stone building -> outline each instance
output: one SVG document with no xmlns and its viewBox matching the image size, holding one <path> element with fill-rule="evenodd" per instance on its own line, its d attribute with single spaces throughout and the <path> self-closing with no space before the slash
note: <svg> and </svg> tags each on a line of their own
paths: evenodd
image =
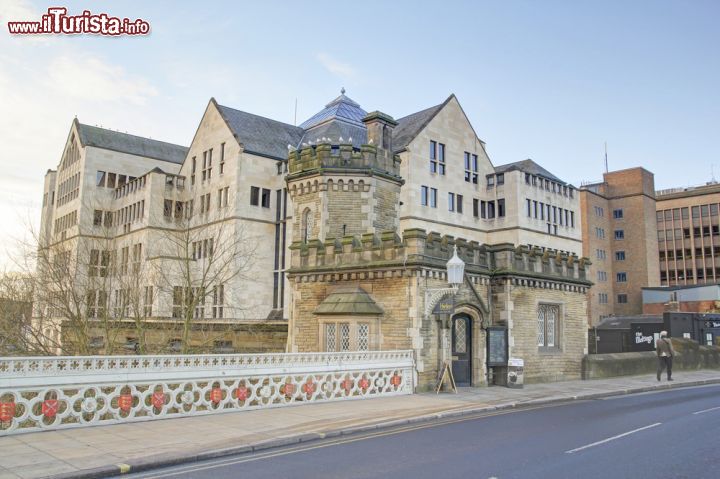
<svg viewBox="0 0 720 479">
<path fill-rule="evenodd" d="M 420 385 L 425 389 L 434 384 L 445 361 L 450 362 L 458 384 L 475 385 L 488 384 L 487 335 L 488 327 L 506 327 L 508 354 L 524 358 L 528 381 L 545 381 L 580 377 L 580 362 L 587 349 L 586 293 L 591 283 L 585 277 L 589 262 L 571 251 L 580 247 L 579 232 L 560 239 L 555 223 L 570 231 L 576 226 L 568 208 L 574 189 L 530 162 L 495 171 L 454 95 L 446 103 L 396 121 L 384 113 L 357 114 L 365 127 L 364 144 L 356 145 L 357 135 L 343 143 L 324 136 L 289 153 L 287 186 L 293 208 L 293 238 L 289 276 L 292 292 L 288 343 L 290 351 L 333 351 L 379 349 L 414 349 Z M 541 209 L 552 227 L 526 231 L 518 217 L 535 219 L 527 206 L 527 189 L 542 190 L 535 194 L 549 203 Z M 449 292 L 445 267 L 455 248 L 466 265 L 464 281 L 455 292 Z M 449 295 L 455 300 L 451 314 L 432 312 L 437 301 Z M 515 188 L 495 188 L 495 181 L 509 172 Z M 463 199 L 473 203 L 473 214 L 463 215 Z M 447 202 L 441 201 L 437 186 L 447 184 Z M 327 114 L 327 124 L 342 123 L 345 119 Z M 489 245 L 488 240 L 493 237 L 515 240 Z M 532 238 L 535 245 L 518 244 L 521 238 Z M 550 249 L 556 242 L 568 250 Z M 509 216 L 505 205 L 513 205 Z M 420 227 L 439 229 L 443 234 Z"/>
<path fill-rule="evenodd" d="M 579 193 L 582 216 L 583 255 L 593 259 L 594 266 L 593 287 L 590 291 L 588 299 L 590 326 L 611 315 L 628 316 L 641 314 L 643 310 L 642 287 L 659 286 L 659 264 L 657 258 L 657 238 L 655 218 L 656 205 L 653 174 L 641 167 L 622 170 L 603 174 L 603 181 L 582 186 Z"/>
<path fill-rule="evenodd" d="M 44 244 L 63 247 L 77 283 L 87 288 L 78 307 L 88 317 L 143 325 L 147 343 L 165 343 L 171 352 L 187 342 L 191 350 L 238 351 L 282 349 L 297 351 L 392 349 L 415 349 L 422 385 L 431 384 L 444 361 L 451 362 L 459 383 L 478 385 L 487 383 L 487 328 L 506 328 L 507 354 L 525 359 L 528 380 L 537 381 L 578 377 L 587 342 L 585 294 L 590 286 L 587 259 L 580 259 L 582 214 L 576 189 L 530 160 L 495 167 L 454 94 L 440 104 L 398 119 L 379 112 L 369 113 L 343 93 L 298 127 L 255 115 L 210 101 L 188 148 L 74 123 L 59 169 L 47 174 L 42 222 Z M 465 280 L 454 293 L 454 314 L 433 313 L 433 305 L 448 294 L 445 266 L 455 249 L 466 264 Z M 231 256 L 243 264 L 238 274 L 220 275 L 212 268 L 229 245 L 241 249 Z M 132 352 L 137 339 L 131 326 L 108 342 Z M 169 337 L 163 332 L 185 322 L 194 326 Z"/>
</svg>

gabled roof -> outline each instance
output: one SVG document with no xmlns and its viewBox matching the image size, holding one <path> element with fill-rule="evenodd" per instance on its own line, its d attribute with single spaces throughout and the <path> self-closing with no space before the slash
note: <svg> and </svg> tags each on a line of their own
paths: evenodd
<svg viewBox="0 0 720 479">
<path fill-rule="evenodd" d="M 393 148 L 394 152 L 402 152 L 409 144 L 448 102 L 452 96 L 442 103 L 396 120 L 398 124 L 393 131 Z"/>
<path fill-rule="evenodd" d="M 221 115 L 246 152 L 281 160 L 286 159 L 288 154 L 287 145 L 297 146 L 304 133 L 302 128 L 238 110 L 215 103 Z"/>
<path fill-rule="evenodd" d="M 532 159 L 528 159 L 522 161 L 501 165 L 495 167 L 495 173 L 502 173 L 512 171 L 520 171 L 545 178 L 562 184 L 568 184 L 557 177 L 536 163 Z"/>
<path fill-rule="evenodd" d="M 95 147 L 174 163 L 182 164 L 189 148 L 183 146 L 111 130 L 82 124 L 76 118 L 75 122 L 81 145 Z"/>
</svg>

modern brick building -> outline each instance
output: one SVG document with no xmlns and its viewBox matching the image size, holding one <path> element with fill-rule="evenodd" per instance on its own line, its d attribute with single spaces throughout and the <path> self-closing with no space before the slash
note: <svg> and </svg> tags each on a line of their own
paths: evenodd
<svg viewBox="0 0 720 479">
<path fill-rule="evenodd" d="M 675 188 L 658 191 L 656 195 L 657 203 L 657 221 L 658 257 L 660 264 L 659 280 L 662 286 L 673 286 L 711 284 L 720 282 L 720 218 L 719 214 L 720 194 L 720 184 L 713 182 L 703 186 L 684 188 Z"/>
<path fill-rule="evenodd" d="M 655 220 L 656 205 L 653 174 L 641 167 L 605 173 L 601 182 L 584 185 L 580 190 L 580 202 L 582 214 L 583 255 L 591 258 L 595 266 L 593 279 L 594 283 L 588 298 L 590 326 L 604 318 L 612 315 L 627 316 L 642 313 L 642 287 L 659 285 L 660 273 L 657 252 L 658 239 Z"/>
</svg>

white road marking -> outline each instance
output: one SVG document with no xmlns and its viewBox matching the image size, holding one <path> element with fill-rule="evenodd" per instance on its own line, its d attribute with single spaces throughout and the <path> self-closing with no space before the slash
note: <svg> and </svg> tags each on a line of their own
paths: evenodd
<svg viewBox="0 0 720 479">
<path fill-rule="evenodd" d="M 700 414 L 720 409 L 720 405 L 719 407 L 715 407 L 699 411 L 691 413 L 695 415 Z"/>
<path fill-rule="evenodd" d="M 633 434 L 638 432 L 652 428 L 663 424 L 658 422 L 644 427 L 629 431 L 624 433 L 589 444 L 578 448 L 566 451 L 565 452 L 569 454 L 577 452 L 599 445 Z"/>
</svg>

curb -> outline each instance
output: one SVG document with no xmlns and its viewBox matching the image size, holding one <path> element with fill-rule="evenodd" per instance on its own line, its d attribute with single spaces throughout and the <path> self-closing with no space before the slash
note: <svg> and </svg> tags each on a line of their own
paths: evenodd
<svg viewBox="0 0 720 479">
<path fill-rule="evenodd" d="M 602 398 L 715 384 L 720 384 L 720 378 L 670 384 L 664 383 L 651 386 L 644 386 L 605 392 L 553 397 L 545 399 L 535 399 L 526 401 L 503 403 L 491 406 L 473 407 L 438 412 L 414 417 L 334 430 L 323 433 L 305 433 L 263 441 L 252 444 L 208 451 L 199 451 L 182 454 L 168 453 L 131 460 L 121 463 L 43 477 L 42 479 L 99 479 L 126 474 L 226 457 L 241 454 L 278 448 L 290 445 L 330 438 L 353 435 L 380 430 L 385 430 L 412 424 L 429 423 L 443 419 L 451 419 L 483 413 L 516 409 L 520 410 L 526 407 Z"/>
</svg>

